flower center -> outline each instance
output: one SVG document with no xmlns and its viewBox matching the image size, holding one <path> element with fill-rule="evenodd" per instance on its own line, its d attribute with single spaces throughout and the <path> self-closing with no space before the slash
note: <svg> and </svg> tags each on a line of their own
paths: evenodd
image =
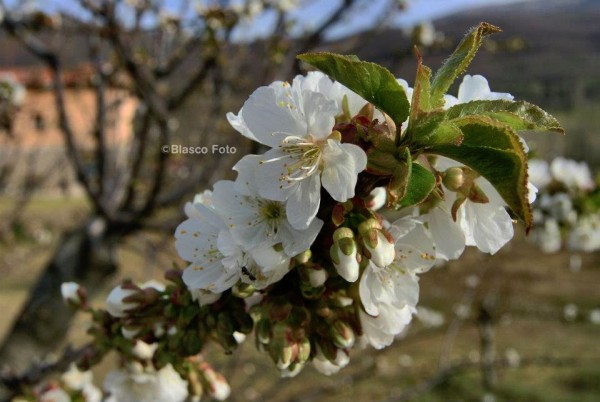
<svg viewBox="0 0 600 402">
<path fill-rule="evenodd" d="M 275 220 L 279 220 L 280 218 L 284 216 L 285 212 L 282 208 L 282 204 L 278 202 L 274 201 L 266 201 L 261 205 L 260 210 L 260 216 L 269 221 Z"/>
<path fill-rule="evenodd" d="M 285 181 L 289 182 L 302 180 L 312 175 L 319 168 L 322 155 L 321 146 L 310 138 L 303 138 L 295 136 L 289 136 L 282 142 L 281 149 L 289 158 L 289 163 L 285 163 L 283 167 L 287 169 L 287 174 L 282 174 L 281 181 Z"/>
</svg>

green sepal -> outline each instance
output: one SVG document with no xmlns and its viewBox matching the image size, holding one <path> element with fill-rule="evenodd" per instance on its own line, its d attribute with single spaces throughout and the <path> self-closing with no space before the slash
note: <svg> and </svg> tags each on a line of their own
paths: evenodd
<svg viewBox="0 0 600 402">
<path fill-rule="evenodd" d="M 410 117 L 411 121 L 416 120 L 418 114 L 422 112 L 427 112 L 431 110 L 431 78 L 432 72 L 430 68 L 422 64 L 422 56 L 417 52 L 418 61 L 417 70 L 411 103 L 411 112 Z"/>
<path fill-rule="evenodd" d="M 406 195 L 396 204 L 395 208 L 399 209 L 418 204 L 424 201 L 429 195 L 434 188 L 436 183 L 436 179 L 433 173 L 424 167 L 417 163 L 412 163 L 411 175 L 408 184 Z"/>
<path fill-rule="evenodd" d="M 412 171 L 412 159 L 409 148 L 405 148 L 405 160 L 395 162 L 397 163 L 389 183 L 387 187 L 388 203 L 389 206 L 393 206 L 397 204 L 399 200 L 400 200 L 406 196 Z"/>
<path fill-rule="evenodd" d="M 524 101 L 494 100 L 480 100 L 456 105 L 452 107 L 448 110 L 447 115 L 450 120 L 473 115 L 484 115 L 510 126 L 513 130 L 520 131 L 526 130 L 533 131 L 553 131 L 564 135 L 564 130 L 557 119 L 537 106 Z"/>
<path fill-rule="evenodd" d="M 393 175 L 395 171 L 399 162 L 394 153 L 382 151 L 376 149 L 372 149 L 367 152 L 367 172 L 379 176 L 388 176 Z"/>
<path fill-rule="evenodd" d="M 433 77 L 431 87 L 431 108 L 443 107 L 444 103 L 444 95 L 456 79 L 465 72 L 466 69 L 473 59 L 477 51 L 483 42 L 486 36 L 502 31 L 499 28 L 488 23 L 483 22 L 470 30 L 459 44 L 453 53 L 443 64 Z"/>
<path fill-rule="evenodd" d="M 347 56 L 326 52 L 308 53 L 297 56 L 301 60 L 318 69 L 355 92 L 391 117 L 398 127 L 405 121 L 409 114 L 410 105 L 404 89 L 396 80 L 393 74 L 383 67 L 373 63 L 361 61 L 355 56 Z"/>
</svg>

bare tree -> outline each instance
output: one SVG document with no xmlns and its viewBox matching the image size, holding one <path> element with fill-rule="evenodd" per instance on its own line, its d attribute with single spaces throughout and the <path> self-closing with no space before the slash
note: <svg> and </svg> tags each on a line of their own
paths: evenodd
<svg viewBox="0 0 600 402">
<path fill-rule="evenodd" d="M 232 40 L 234 31 L 243 29 L 243 16 L 231 10 L 227 1 L 195 11 L 189 1 L 181 1 L 179 13 L 165 14 L 163 1 L 74 0 L 77 12 L 62 13 L 60 26 L 50 17 L 40 12 L 27 16 L 15 14 L 0 1 L 0 7 L 5 15 L 0 26 L 45 65 L 51 72 L 55 106 L 69 161 L 92 209 L 86 220 L 64 234 L 57 248 L 37 282 L 0 351 L 0 362 L 14 370 L 20 370 L 58 347 L 67 331 L 73 313 L 61 302 L 60 285 L 66 281 L 78 281 L 91 290 L 99 288 L 118 268 L 115 252 L 116 246 L 126 237 L 144 230 L 171 230 L 179 217 L 158 221 L 155 212 L 173 206 L 179 206 L 184 199 L 221 175 L 232 162 L 231 155 L 203 155 L 200 162 L 198 157 L 176 158 L 161 147 L 179 141 L 190 146 L 206 146 L 222 143 L 223 127 L 224 111 L 239 107 L 235 93 L 245 97 L 252 87 L 279 78 L 289 78 L 298 68 L 295 56 L 297 52 L 310 50 L 321 43 L 326 32 L 360 1 L 344 0 L 324 22 L 303 36 L 292 37 L 289 30 L 290 20 L 287 12 L 272 5 L 278 2 L 265 2 L 268 11 L 278 16 L 268 39 L 245 46 Z M 93 70 L 90 88 L 95 94 L 95 110 L 89 112 L 91 124 L 90 132 L 78 132 L 69 113 L 65 80 L 65 55 L 57 44 L 75 39 L 86 41 L 88 52 L 87 59 Z M 125 99 L 133 99 L 137 105 L 129 143 L 113 145 L 110 139 Z M 199 107 L 194 113 L 195 135 L 182 138 L 186 112 L 191 107 Z M 91 161 L 84 160 L 80 139 L 87 135 L 94 139 Z M 249 144 L 240 143 L 238 151 L 249 150 Z"/>
</svg>

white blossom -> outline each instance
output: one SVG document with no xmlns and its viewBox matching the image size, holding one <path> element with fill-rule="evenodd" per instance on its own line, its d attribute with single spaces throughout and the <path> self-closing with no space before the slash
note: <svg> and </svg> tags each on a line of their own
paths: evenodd
<svg viewBox="0 0 600 402">
<path fill-rule="evenodd" d="M 212 204 L 212 195 L 206 192 L 194 198 L 194 203 L 187 203 L 185 209 L 188 219 L 179 225 L 175 233 L 176 240 L 175 245 L 179 255 L 191 264 L 184 270 L 183 279 L 189 289 L 200 289 L 218 294 L 230 288 L 239 280 L 245 260 L 242 250 L 233 240 L 228 228 L 222 218 L 215 210 Z"/>
<path fill-rule="evenodd" d="M 319 219 L 314 219 L 306 229 L 300 230 L 293 227 L 288 220 L 287 210 L 283 202 L 266 199 L 250 192 L 242 193 L 235 190 L 233 181 L 219 181 L 214 186 L 214 196 L 215 207 L 224 219 L 230 230 L 233 240 L 248 252 L 260 248 L 271 247 L 280 244 L 288 257 L 292 257 L 310 248 L 321 228 L 324 223 Z"/>
<path fill-rule="evenodd" d="M 336 116 L 340 113 L 342 99 L 331 99 L 326 96 L 333 86 L 331 80 L 321 73 L 313 73 L 306 77 L 297 76 L 291 85 L 284 82 L 276 82 L 268 86 L 257 89 L 246 102 L 238 115 L 227 114 L 231 125 L 243 135 L 272 148 L 261 157 L 247 156 L 252 163 L 256 164 L 256 176 L 259 194 L 266 199 L 277 201 L 287 201 L 286 208 L 287 217 L 293 228 L 306 229 L 313 222 L 320 204 L 320 190 L 322 185 L 336 201 L 343 202 L 353 197 L 358 174 L 366 168 L 366 153 L 356 145 L 341 142 L 339 136 L 332 134 Z"/>
<path fill-rule="evenodd" d="M 416 310 L 416 305 L 418 301 L 419 290 L 417 274 L 428 270 L 435 262 L 435 253 L 432 241 L 421 223 L 411 218 L 402 218 L 393 224 L 391 232 L 395 240 L 395 259 L 389 266 L 380 267 L 371 262 L 367 266 L 360 279 L 359 290 L 360 297 L 364 310 L 360 315 L 364 336 L 371 345 L 377 348 L 381 348 L 390 344 L 396 336 L 407 326 Z"/>
</svg>

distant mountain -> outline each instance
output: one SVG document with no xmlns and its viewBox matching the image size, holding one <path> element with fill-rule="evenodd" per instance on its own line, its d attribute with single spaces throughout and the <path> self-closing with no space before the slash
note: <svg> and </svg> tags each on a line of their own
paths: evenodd
<svg viewBox="0 0 600 402">
<path fill-rule="evenodd" d="M 493 36 L 488 46 L 481 51 L 468 71 L 473 74 L 482 74 L 489 78 L 495 89 L 510 92 L 520 98 L 527 98 L 543 106 L 558 109 L 570 108 L 579 102 L 600 98 L 600 0 L 538 0 L 526 2 L 475 8 L 435 21 L 436 28 L 443 32 L 447 38 L 445 47 L 423 51 L 425 63 L 436 69 L 448 55 L 467 29 L 484 20 L 501 27 L 505 32 Z M 386 30 L 379 32 L 363 33 L 322 46 L 329 50 L 358 54 L 362 58 L 386 65 L 397 75 L 405 78 L 410 82 L 414 78 L 415 61 L 409 40 L 400 30 Z M 36 63 L 36 59 L 11 39 L 0 33 L 0 68 L 26 66 Z M 59 45 L 67 66 L 74 67 L 89 60 L 87 38 L 68 36 L 54 39 L 55 44 Z M 254 63 L 250 60 L 247 67 L 250 72 Z M 256 76 L 249 73 L 248 77 Z"/>
<path fill-rule="evenodd" d="M 490 38 L 491 45 L 482 49 L 469 69 L 470 74 L 481 74 L 489 78 L 495 89 L 510 92 L 520 98 L 526 98 L 550 108 L 569 108 L 576 102 L 591 98 L 600 100 L 600 0 L 541 0 L 490 7 L 480 7 L 435 21 L 436 28 L 444 33 L 449 42 L 446 48 L 424 51 L 424 63 L 435 69 L 441 64 L 468 28 L 485 21 L 503 28 L 503 32 Z M 357 55 L 364 59 L 381 63 L 391 68 L 393 72 L 411 82 L 415 73 L 415 58 L 406 54 L 410 43 L 400 30 L 388 30 L 374 35 L 362 34 L 331 44 L 333 48 L 348 51 L 357 48 Z M 511 49 L 511 44 L 517 44 L 516 49 Z M 490 51 L 495 46 L 496 51 Z"/>
</svg>

